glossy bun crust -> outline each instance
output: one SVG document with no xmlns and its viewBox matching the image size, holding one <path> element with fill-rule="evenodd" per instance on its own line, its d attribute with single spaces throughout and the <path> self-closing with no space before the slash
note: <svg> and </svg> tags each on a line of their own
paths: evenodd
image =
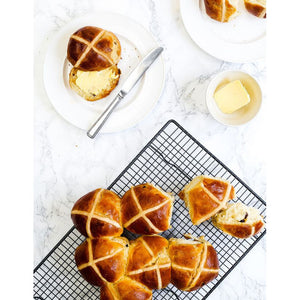
<svg viewBox="0 0 300 300">
<path fill-rule="evenodd" d="M 168 253 L 168 248 L 169 242 L 164 238 L 160 236 L 156 235 L 150 236 L 142 236 L 137 239 L 130 242 L 126 275 L 134 280 L 139 282 L 145 285 L 150 289 L 161 289 L 165 287 L 170 283 L 171 277 L 171 264 L 170 259 Z"/>
<path fill-rule="evenodd" d="M 248 12 L 255 16 L 259 18 L 266 18 L 266 0 L 244 0 L 245 7 Z"/>
<path fill-rule="evenodd" d="M 94 238 L 108 236 L 120 236 L 124 230 L 121 223 L 120 202 L 120 198 L 112 191 L 104 189 L 97 189 L 81 197 L 74 205 L 71 212 L 71 217 L 75 226 L 80 233 L 87 237 Z"/>
<path fill-rule="evenodd" d="M 226 207 L 227 202 L 235 197 L 235 192 L 233 186 L 227 181 L 220 179 L 202 175 L 196 177 L 188 184 L 187 184 L 179 194 L 180 198 L 185 201 L 185 204 L 189 211 L 190 217 L 193 224 L 197 225 L 207 220 L 218 212 L 222 209 Z"/>
<path fill-rule="evenodd" d="M 91 26 L 87 26 L 78 30 L 70 37 L 67 50 L 67 57 L 73 66 L 83 71 L 99 71 L 117 64 L 119 62 L 121 54 L 121 47 L 120 43 L 118 39 L 113 33 L 97 27 Z"/>
<path fill-rule="evenodd" d="M 163 191 L 159 188 L 149 183 L 146 183 L 133 187 L 125 193 L 121 200 L 121 210 L 123 226 L 130 231 L 137 234 L 156 234 L 168 230 L 170 226 L 173 204 L 173 196 Z"/>
<path fill-rule="evenodd" d="M 205 7 L 206 13 L 209 17 L 217 21 L 222 22 L 227 22 L 229 21 L 236 16 L 238 11 L 237 8 L 238 4 L 238 0 L 204 0 Z M 198 0 L 201 1 L 203 0 Z"/>
<path fill-rule="evenodd" d="M 211 244 L 203 239 L 200 239 L 188 240 L 172 238 L 169 245 L 169 255 L 172 263 L 171 280 L 172 284 L 176 286 L 179 289 L 185 291 L 193 291 L 201 287 L 211 281 L 218 276 L 219 270 L 219 263 L 216 251 Z"/>
<path fill-rule="evenodd" d="M 100 297 L 101 300 L 148 300 L 152 299 L 152 291 L 143 285 L 127 277 L 125 277 L 118 282 L 114 284 L 109 283 L 105 285 L 105 286 L 101 288 Z"/>
<path fill-rule="evenodd" d="M 123 237 L 110 237 L 106 238 L 92 239 L 88 238 L 75 250 L 75 259 L 77 267 L 84 279 L 90 283 L 97 286 L 102 286 L 108 282 L 115 282 L 124 276 L 127 260 L 127 256 L 129 241 Z"/>
</svg>

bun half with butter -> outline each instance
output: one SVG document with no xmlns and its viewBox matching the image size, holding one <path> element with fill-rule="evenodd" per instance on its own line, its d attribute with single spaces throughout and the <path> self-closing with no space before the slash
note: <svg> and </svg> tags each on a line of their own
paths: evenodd
<svg viewBox="0 0 300 300">
<path fill-rule="evenodd" d="M 69 75 L 69 83 L 72 89 L 78 94 L 85 99 L 89 101 L 93 101 L 98 100 L 105 97 L 109 95 L 113 89 L 117 86 L 120 76 L 120 71 L 115 64 L 110 67 L 100 71 L 94 71 L 88 72 L 82 71 L 73 67 Z"/>
<path fill-rule="evenodd" d="M 109 95 L 113 89 L 117 86 L 121 73 L 117 66 L 121 55 L 121 46 L 119 40 L 113 33 L 97 27 L 91 26 L 86 26 L 73 33 L 69 40 L 67 52 L 67 57 L 73 67 L 69 75 L 69 83 L 71 88 L 80 96 L 89 101 L 93 101 L 101 99 Z"/>
</svg>

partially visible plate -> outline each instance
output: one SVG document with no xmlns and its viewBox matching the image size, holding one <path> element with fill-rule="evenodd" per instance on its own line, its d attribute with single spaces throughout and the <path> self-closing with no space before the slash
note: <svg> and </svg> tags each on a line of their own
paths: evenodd
<svg viewBox="0 0 300 300">
<path fill-rule="evenodd" d="M 258 18 L 248 13 L 245 9 L 242 1 L 241 0 L 239 9 L 241 13 L 238 16 L 227 23 L 223 23 L 213 20 L 206 14 L 203 0 L 180 0 L 180 9 L 183 22 L 187 31 L 196 44 L 204 51 L 217 58 L 225 61 L 242 63 L 256 61 L 265 57 L 266 33 L 266 20 Z"/>
<path fill-rule="evenodd" d="M 62 117 L 75 126 L 87 131 L 105 109 L 117 93 L 131 71 L 146 54 L 158 46 L 155 40 L 149 32 L 139 24 L 125 16 L 106 12 L 97 12 L 76 19 L 64 26 L 54 37 L 49 46 L 44 65 L 44 83 L 46 91 L 51 102 L 56 110 Z M 69 72 L 72 66 L 66 59 L 68 41 L 71 35 L 78 29 L 87 25 L 96 26 L 112 32 L 119 38 L 122 48 L 121 59 L 118 66 L 121 71 L 119 84 L 109 96 L 94 102 L 87 101 L 79 96 L 70 88 L 68 80 Z M 160 56 L 147 71 L 142 79 L 137 85 L 122 101 L 112 114 L 105 124 L 101 131 L 104 132 L 116 132 L 133 126 L 143 119 L 153 108 L 160 97 L 164 84 L 164 65 L 162 56 Z"/>
</svg>

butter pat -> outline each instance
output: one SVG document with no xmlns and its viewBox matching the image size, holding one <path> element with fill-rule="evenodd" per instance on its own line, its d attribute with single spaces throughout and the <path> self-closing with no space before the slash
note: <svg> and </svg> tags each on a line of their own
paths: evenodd
<svg viewBox="0 0 300 300">
<path fill-rule="evenodd" d="M 240 80 L 236 80 L 229 83 L 225 86 L 216 92 L 214 95 L 215 100 L 219 108 L 223 113 L 228 114 L 232 113 L 243 107 L 249 103 L 250 101 L 250 97 L 245 88 L 242 84 Z"/>
</svg>

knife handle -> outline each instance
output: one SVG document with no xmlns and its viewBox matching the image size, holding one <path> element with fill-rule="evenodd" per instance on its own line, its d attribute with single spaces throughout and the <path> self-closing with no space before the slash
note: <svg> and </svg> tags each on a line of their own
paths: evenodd
<svg viewBox="0 0 300 300">
<path fill-rule="evenodd" d="M 92 139 L 96 136 L 107 120 L 112 112 L 123 98 L 124 96 L 122 90 L 121 90 L 111 103 L 100 116 L 87 132 L 87 136 Z"/>
</svg>

